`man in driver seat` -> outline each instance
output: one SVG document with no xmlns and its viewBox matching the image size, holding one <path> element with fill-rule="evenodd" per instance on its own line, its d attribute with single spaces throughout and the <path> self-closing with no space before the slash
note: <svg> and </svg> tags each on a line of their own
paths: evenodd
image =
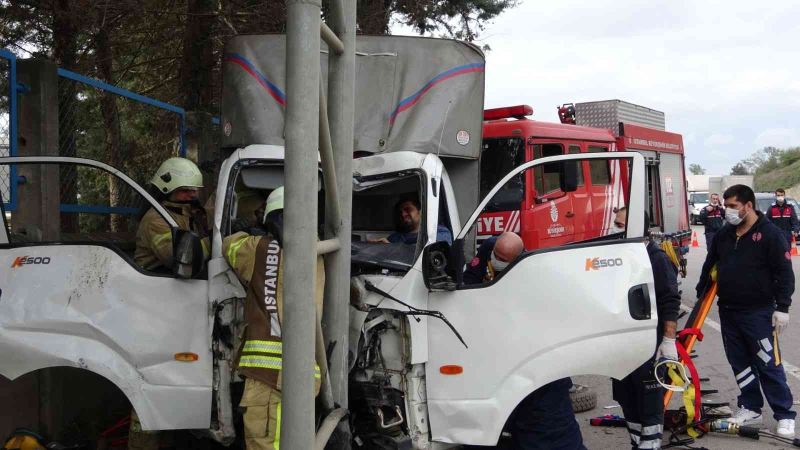
<svg viewBox="0 0 800 450">
<path fill-rule="evenodd" d="M 396 222 L 396 231 L 391 234 L 386 238 L 374 239 L 368 241 L 375 243 L 391 243 L 416 244 L 419 236 L 421 223 L 421 205 L 417 194 L 407 194 L 400 198 L 394 207 Z M 451 231 L 444 225 L 439 224 L 437 228 L 437 242 L 446 242 L 451 245 L 453 240 Z"/>
</svg>

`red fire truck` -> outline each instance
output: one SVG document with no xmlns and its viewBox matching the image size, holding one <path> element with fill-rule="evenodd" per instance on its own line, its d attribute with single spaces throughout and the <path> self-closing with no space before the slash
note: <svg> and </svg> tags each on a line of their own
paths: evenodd
<svg viewBox="0 0 800 450">
<path fill-rule="evenodd" d="M 652 230 L 672 237 L 677 245 L 686 246 L 690 237 L 684 166 L 684 149 L 681 135 L 632 123 L 618 122 L 614 128 L 602 128 L 580 125 L 582 117 L 574 111 L 585 111 L 583 122 L 608 122 L 608 115 L 599 115 L 592 111 L 599 106 L 608 111 L 608 101 L 589 104 L 566 105 L 558 109 L 563 123 L 550 123 L 529 119 L 533 112 L 531 106 L 523 105 L 485 110 L 481 162 L 481 194 L 482 198 L 511 168 L 533 159 L 564 154 L 624 151 L 635 151 L 644 155 L 647 162 L 648 210 Z M 586 161 L 578 165 L 577 186 L 573 192 L 563 192 L 559 165 L 541 167 L 527 173 L 524 179 L 510 180 L 479 217 L 478 239 L 484 239 L 507 230 L 519 233 L 528 251 L 598 238 L 614 233 L 613 223 L 616 210 L 626 205 L 627 169 L 623 162 Z M 614 120 L 626 114 L 614 113 L 610 119 Z M 615 112 L 618 105 L 609 105 Z M 647 119 L 639 122 L 652 125 Z"/>
</svg>

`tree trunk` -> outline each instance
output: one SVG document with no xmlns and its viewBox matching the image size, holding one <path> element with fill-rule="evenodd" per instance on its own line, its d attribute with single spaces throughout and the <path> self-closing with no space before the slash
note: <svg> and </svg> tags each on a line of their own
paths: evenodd
<svg viewBox="0 0 800 450">
<path fill-rule="evenodd" d="M 100 101 L 100 107 L 105 135 L 105 151 L 108 156 L 107 160 L 110 165 L 122 170 L 124 161 L 122 153 L 120 119 L 116 99 L 116 95 L 107 91 L 102 91 Z M 95 62 L 100 79 L 110 84 L 114 84 L 113 73 L 113 58 L 111 45 L 108 30 L 102 25 L 95 36 Z M 122 183 L 120 179 L 109 173 L 108 177 L 109 195 L 109 206 L 114 207 L 123 206 L 121 200 Z M 110 217 L 110 231 L 115 232 L 126 231 L 126 221 L 125 216 L 113 213 Z"/>
<path fill-rule="evenodd" d="M 215 65 L 212 40 L 215 18 L 213 14 L 216 9 L 216 0 L 187 0 L 187 20 L 184 33 L 183 46 L 183 53 L 180 71 L 180 87 L 183 106 L 186 111 L 194 111 L 211 112 L 213 99 L 212 76 Z"/>
</svg>

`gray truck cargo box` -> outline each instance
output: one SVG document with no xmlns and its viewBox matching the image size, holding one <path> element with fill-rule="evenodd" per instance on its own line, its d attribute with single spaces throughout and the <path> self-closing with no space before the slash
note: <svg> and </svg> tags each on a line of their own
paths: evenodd
<svg viewBox="0 0 800 450">
<path fill-rule="evenodd" d="M 390 36 L 358 36 L 356 41 L 355 120 L 354 149 L 376 153 L 406 150 L 449 157 L 479 159 L 481 147 L 485 59 L 481 50 L 474 45 L 453 40 Z M 283 145 L 285 110 L 285 35 L 254 35 L 233 37 L 226 47 L 223 59 L 222 122 L 222 147 L 233 148 L 253 144 Z M 321 61 L 323 81 L 326 85 L 328 54 L 323 42 Z"/>
<path fill-rule="evenodd" d="M 575 104 L 576 120 L 576 125 L 610 129 L 615 136 L 619 136 L 619 122 L 639 125 L 659 130 L 665 130 L 665 116 L 663 112 L 616 99 L 612 100 L 577 103 Z"/>
</svg>

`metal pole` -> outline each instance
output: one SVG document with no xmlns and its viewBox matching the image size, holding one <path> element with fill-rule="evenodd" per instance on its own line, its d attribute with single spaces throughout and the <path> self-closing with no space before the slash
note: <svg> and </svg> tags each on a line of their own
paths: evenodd
<svg viewBox="0 0 800 450">
<path fill-rule="evenodd" d="M 331 2 L 329 23 L 344 45 L 344 54 L 336 56 L 329 53 L 328 96 L 328 110 L 338 190 L 338 199 L 340 222 L 326 227 L 326 237 L 337 236 L 342 250 L 326 256 L 326 299 L 323 324 L 328 345 L 333 347 L 330 357 L 329 373 L 335 402 L 344 408 L 348 408 L 348 355 L 350 264 L 352 201 L 352 160 L 354 136 L 354 105 L 356 32 L 356 0 L 340 0 Z M 346 434 L 338 442 L 340 448 L 349 448 L 349 431 L 345 420 L 338 428 Z M 333 218 L 334 211 L 326 207 L 326 223 Z"/>
<path fill-rule="evenodd" d="M 284 346 L 281 433 L 281 447 L 289 449 L 310 449 L 314 447 L 315 429 L 314 381 L 314 363 L 316 319 L 314 301 L 317 247 L 317 174 L 318 124 L 320 61 L 320 24 L 321 0 L 287 0 L 286 77 L 287 81 L 285 183 L 285 229 L 292 231 L 284 234 L 284 268 L 283 277 L 284 318 L 282 326 Z"/>
</svg>

